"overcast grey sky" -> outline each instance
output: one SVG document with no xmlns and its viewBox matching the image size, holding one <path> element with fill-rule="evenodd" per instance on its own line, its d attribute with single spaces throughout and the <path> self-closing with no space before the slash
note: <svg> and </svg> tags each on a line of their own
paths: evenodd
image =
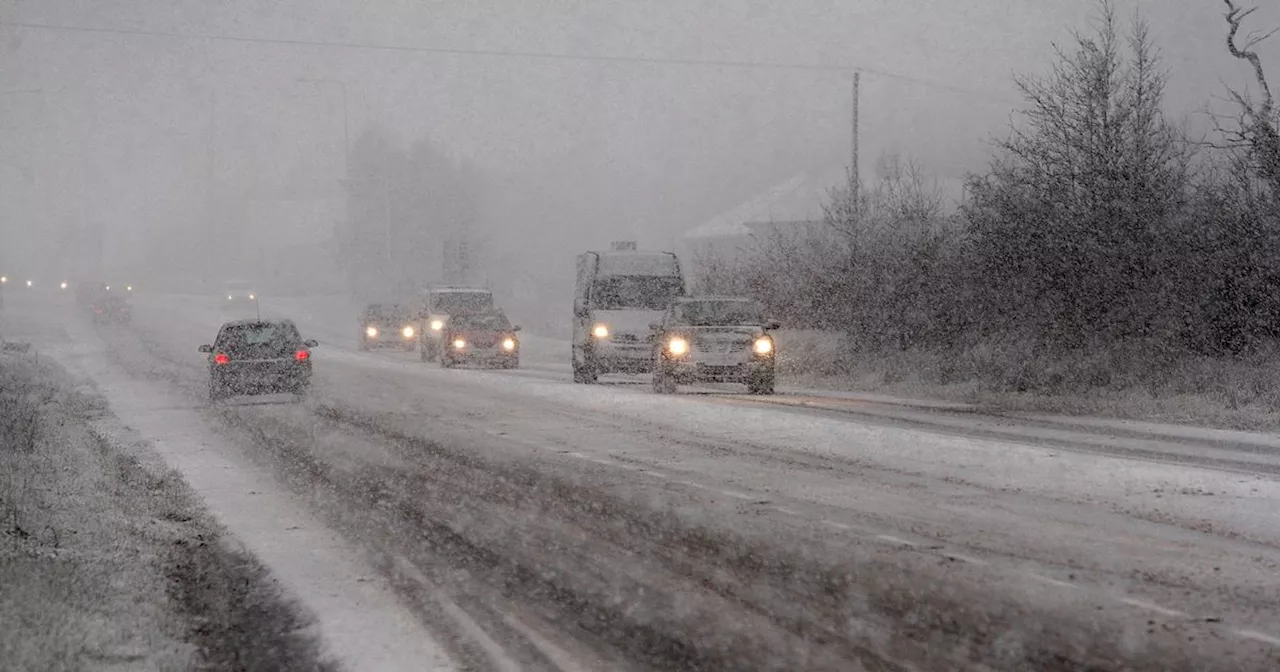
<svg viewBox="0 0 1280 672">
<path fill-rule="evenodd" d="M 9 157 L 0 178 L 7 195 L 20 181 L 17 162 L 36 172 L 45 191 L 26 205 L 52 220 L 93 217 L 107 222 L 117 240 L 132 240 L 185 216 L 202 201 L 206 133 L 213 110 L 220 182 L 237 188 L 333 190 L 341 173 L 342 108 L 337 86 L 298 83 L 298 77 L 342 80 L 347 86 L 353 135 L 369 121 L 386 125 L 405 143 L 423 137 L 482 166 L 501 187 L 491 206 L 511 221 L 512 239 L 546 241 L 548 246 L 600 244 L 638 225 L 646 245 L 668 245 L 673 236 L 800 171 L 847 164 L 849 152 L 850 85 L 845 72 L 559 60 L 186 39 L 0 27 L 0 91 L 39 87 L 45 94 L 0 96 L 0 147 Z M 862 103 L 864 168 L 882 151 L 902 151 L 944 175 L 981 167 L 988 135 L 1008 122 L 1012 72 L 1044 70 L 1054 41 L 1062 42 L 1096 10 L 1093 0 L 585 0 L 460 1 L 384 0 L 2 0 L 0 21 L 291 40 L 485 50 L 866 67 Z M 1172 73 L 1168 104 L 1173 115 L 1191 115 L 1247 73 L 1223 50 L 1224 25 L 1220 0 L 1147 0 L 1141 3 Z M 1280 8 L 1268 6 L 1252 19 L 1256 30 L 1280 26 Z M 1280 39 L 1264 47 L 1264 57 L 1280 77 Z M 1135 3 L 1118 3 L 1127 16 Z"/>
</svg>

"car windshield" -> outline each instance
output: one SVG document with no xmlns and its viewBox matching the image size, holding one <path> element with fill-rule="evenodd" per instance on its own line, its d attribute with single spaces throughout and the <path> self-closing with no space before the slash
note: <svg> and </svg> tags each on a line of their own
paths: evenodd
<svg viewBox="0 0 1280 672">
<path fill-rule="evenodd" d="M 231 353 L 248 352 L 267 354 L 277 354 L 291 349 L 300 344 L 301 338 L 295 326 L 290 323 L 280 322 L 255 322 L 229 325 L 224 327 L 218 338 L 216 346 L 218 350 Z"/>
<path fill-rule="evenodd" d="M 373 305 L 368 307 L 365 312 L 364 318 L 367 322 L 386 325 L 391 324 L 399 325 L 411 321 L 410 311 L 404 306 L 397 304 L 393 305 Z"/>
<path fill-rule="evenodd" d="M 467 314 L 453 317 L 450 321 L 450 326 L 455 329 L 462 330 L 483 330 L 506 331 L 511 329 L 512 325 L 504 314 L 498 313 L 483 313 L 481 314 Z"/>
<path fill-rule="evenodd" d="M 595 307 L 604 310 L 638 309 L 643 310 L 663 310 L 681 293 L 682 285 L 680 278 L 668 276 L 612 276 L 599 279 L 593 287 L 592 300 Z"/>
<path fill-rule="evenodd" d="M 488 292 L 472 292 L 442 292 L 435 295 L 433 308 L 435 312 L 446 314 L 483 311 L 493 306 L 492 294 Z"/>
<path fill-rule="evenodd" d="M 746 300 L 707 300 L 681 302 L 675 306 L 674 313 L 675 322 L 681 325 L 696 326 L 760 325 L 763 321 L 763 310 L 757 302 Z"/>
</svg>

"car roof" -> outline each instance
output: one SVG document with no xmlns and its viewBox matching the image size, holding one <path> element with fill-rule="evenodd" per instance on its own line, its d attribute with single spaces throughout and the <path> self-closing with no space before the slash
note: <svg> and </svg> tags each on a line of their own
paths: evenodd
<svg viewBox="0 0 1280 672">
<path fill-rule="evenodd" d="M 245 319 L 230 321 L 223 324 L 221 328 L 244 326 L 252 326 L 272 324 L 273 325 L 285 325 L 296 326 L 292 319 L 282 318 L 275 319 L 269 318 L 262 319 Z"/>
</svg>

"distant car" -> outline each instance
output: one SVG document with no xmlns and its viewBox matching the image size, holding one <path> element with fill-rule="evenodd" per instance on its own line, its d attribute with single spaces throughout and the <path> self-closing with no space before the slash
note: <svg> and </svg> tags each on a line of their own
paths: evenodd
<svg viewBox="0 0 1280 672">
<path fill-rule="evenodd" d="M 769 331 L 779 328 L 777 323 L 764 317 L 762 307 L 753 300 L 735 297 L 704 296 L 676 298 L 664 313 L 661 322 L 652 325 L 654 350 L 653 388 L 660 393 L 674 393 L 679 383 L 718 382 L 745 383 L 751 394 L 770 394 L 774 393 L 776 348 Z"/>
<path fill-rule="evenodd" d="M 258 295 L 251 283 L 242 281 L 231 281 L 226 284 L 224 291 L 222 302 L 224 309 L 235 309 L 243 307 L 251 307 L 255 305 L 258 300 Z"/>
<path fill-rule="evenodd" d="M 300 400 L 309 389 L 312 374 L 311 349 L 319 345 L 313 340 L 303 340 L 294 322 L 286 319 L 269 320 L 239 320 L 223 324 L 213 344 L 200 346 L 199 351 L 208 355 L 209 379 L 209 399 L 214 402 L 234 396 L 279 393 L 292 393 Z"/>
<path fill-rule="evenodd" d="M 501 310 L 493 309 L 480 312 L 455 314 L 448 318 L 442 328 L 443 337 L 442 341 L 443 349 L 440 356 L 441 367 L 451 368 L 460 364 L 478 364 L 493 367 L 511 369 L 518 368 L 520 347 L 517 333 L 521 327 L 512 324 Z"/>
<path fill-rule="evenodd" d="M 362 313 L 360 322 L 359 349 L 366 350 L 389 347 L 412 352 L 415 348 L 418 340 L 417 323 L 409 307 L 401 304 L 369 304 Z"/>
<path fill-rule="evenodd" d="M 127 324 L 131 322 L 132 316 L 132 308 L 126 297 L 118 295 L 113 295 L 108 292 L 103 292 L 91 302 L 90 306 L 93 322 L 99 324 Z"/>
</svg>

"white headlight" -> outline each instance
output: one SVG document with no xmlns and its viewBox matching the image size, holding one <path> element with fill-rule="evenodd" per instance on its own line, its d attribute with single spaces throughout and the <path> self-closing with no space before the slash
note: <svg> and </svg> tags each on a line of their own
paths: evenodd
<svg viewBox="0 0 1280 672">
<path fill-rule="evenodd" d="M 255 294 L 251 293 L 247 297 L 251 300 L 256 300 L 256 298 Z"/>
<path fill-rule="evenodd" d="M 502 345 L 505 350 L 510 351 L 514 350 L 516 346 L 515 339 L 508 338 L 503 341 Z"/>
<path fill-rule="evenodd" d="M 60 283 L 60 289 L 66 289 L 67 287 L 67 283 L 65 282 Z"/>
<path fill-rule="evenodd" d="M 770 354 L 773 350 L 773 344 L 771 339 L 765 338 L 759 338 L 754 343 L 753 349 L 756 354 Z"/>
<path fill-rule="evenodd" d="M 414 328 L 411 326 L 407 326 L 403 328 L 402 333 L 405 338 L 411 338 L 414 336 L 415 332 Z"/>
<path fill-rule="evenodd" d="M 377 337 L 378 333 L 378 328 L 371 326 L 365 330 L 366 335 L 371 338 Z"/>
<path fill-rule="evenodd" d="M 453 341 L 453 345 L 455 349 L 462 349 L 466 347 L 466 343 L 464 339 L 458 338 Z"/>
<path fill-rule="evenodd" d="M 438 319 L 431 321 L 430 326 L 432 330 L 437 331 L 442 330 L 443 326 L 443 321 Z"/>
<path fill-rule="evenodd" d="M 594 337 L 600 339 L 608 338 L 610 333 L 606 324 L 596 324 L 593 328 L 592 332 Z"/>
<path fill-rule="evenodd" d="M 33 285 L 33 281 L 29 280 L 26 281 L 26 286 L 29 287 L 30 287 Z"/>
<path fill-rule="evenodd" d="M 678 337 L 674 337 L 668 343 L 668 351 L 674 355 L 682 355 L 687 353 L 689 348 L 688 343 L 685 339 Z"/>
</svg>

